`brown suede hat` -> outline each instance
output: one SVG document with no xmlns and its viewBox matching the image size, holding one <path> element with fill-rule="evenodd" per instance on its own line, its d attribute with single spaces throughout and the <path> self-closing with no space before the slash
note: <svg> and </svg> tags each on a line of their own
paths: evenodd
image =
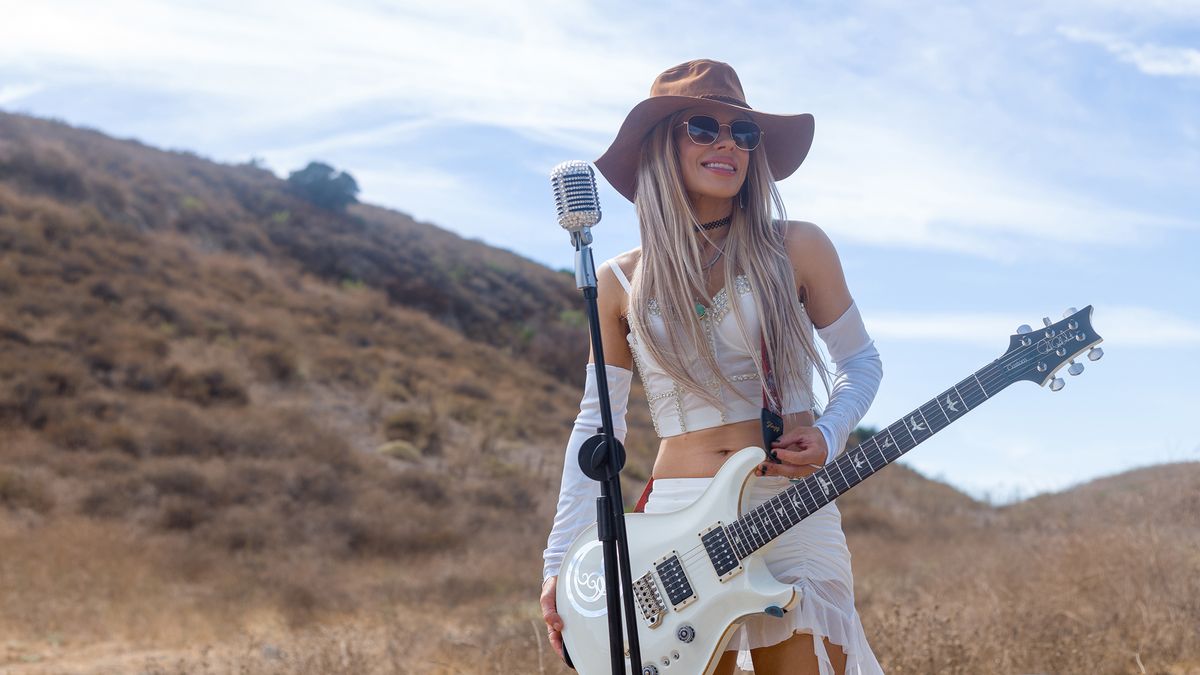
<svg viewBox="0 0 1200 675">
<path fill-rule="evenodd" d="M 636 174 L 642 142 L 654 125 L 674 113 L 703 102 L 715 102 L 732 109 L 745 112 L 764 132 L 762 143 L 756 151 L 766 150 L 771 174 L 776 181 L 784 180 L 797 169 L 809 152 L 814 134 L 814 119 L 811 114 L 777 115 L 753 110 L 747 103 L 739 78 L 731 66 L 725 63 L 701 58 L 671 68 L 659 75 L 652 85 L 649 97 L 634 107 L 623 122 L 616 138 L 605 153 L 594 164 L 614 188 L 632 202 L 636 192 Z"/>
</svg>

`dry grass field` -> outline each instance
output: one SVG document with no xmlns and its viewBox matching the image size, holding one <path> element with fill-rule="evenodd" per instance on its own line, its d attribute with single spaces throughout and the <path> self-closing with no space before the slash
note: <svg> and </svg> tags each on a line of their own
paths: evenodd
<svg viewBox="0 0 1200 675">
<path fill-rule="evenodd" d="M 0 673 L 566 673 L 543 640 L 537 601 L 541 552 L 553 511 L 565 437 L 579 394 L 586 339 L 570 277 L 370 205 L 335 214 L 304 203 L 269 173 L 252 166 L 226 166 L 51 122 L 0 114 Z M 1200 673 L 1200 464 L 1146 468 L 998 509 L 900 466 L 891 467 L 840 501 L 856 570 L 858 606 L 873 647 L 888 673 Z M 633 405 L 626 497 L 635 496 L 650 462 L 654 438 L 644 406 Z"/>
</svg>

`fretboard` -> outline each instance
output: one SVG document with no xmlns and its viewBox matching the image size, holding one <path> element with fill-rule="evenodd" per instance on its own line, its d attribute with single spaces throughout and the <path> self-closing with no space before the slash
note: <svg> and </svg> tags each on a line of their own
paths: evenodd
<svg viewBox="0 0 1200 675">
<path fill-rule="evenodd" d="M 996 361 L 973 374 L 870 437 L 817 472 L 802 479 L 725 527 L 739 559 L 745 558 L 873 474 L 883 468 L 996 394 L 1014 381 Z"/>
</svg>

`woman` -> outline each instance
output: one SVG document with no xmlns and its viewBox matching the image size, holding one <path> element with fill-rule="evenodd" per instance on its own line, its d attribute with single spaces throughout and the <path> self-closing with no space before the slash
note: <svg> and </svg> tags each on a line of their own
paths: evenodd
<svg viewBox="0 0 1200 675">
<path fill-rule="evenodd" d="M 676 66 L 657 77 L 649 97 L 630 112 L 613 144 L 595 164 L 615 188 L 636 204 L 643 246 L 610 260 L 597 271 L 600 319 L 615 432 L 623 441 L 627 400 L 635 361 L 642 379 L 660 442 L 646 513 L 670 512 L 693 502 L 732 452 L 762 443 L 763 352 L 779 386 L 785 429 L 773 446 L 778 462 L 765 459 L 751 485 L 751 507 L 787 486 L 789 479 L 811 474 L 835 456 L 872 401 L 882 376 L 880 361 L 846 285 L 838 256 L 828 238 L 813 224 L 786 220 L 775 184 L 797 169 L 812 143 L 812 115 L 769 115 L 749 108 L 736 73 L 727 64 L 701 59 Z M 780 537 L 764 558 L 774 577 L 798 588 L 800 604 L 781 619 L 765 615 L 749 617 L 731 640 L 715 672 L 734 673 L 739 650 L 747 650 L 759 675 L 881 673 L 855 610 L 849 557 L 835 504 L 830 504 Z M 562 620 L 555 607 L 557 576 L 563 553 L 576 534 L 593 520 L 598 484 L 582 476 L 575 459 L 580 444 L 600 425 L 595 369 L 589 362 L 584 399 L 567 450 L 557 515 L 546 549 L 541 605 L 552 645 L 562 655 Z M 814 324 L 837 367 L 829 402 L 818 421 L 813 414 L 812 369 L 822 362 L 811 339 Z M 825 366 L 818 370 L 829 391 Z"/>
</svg>

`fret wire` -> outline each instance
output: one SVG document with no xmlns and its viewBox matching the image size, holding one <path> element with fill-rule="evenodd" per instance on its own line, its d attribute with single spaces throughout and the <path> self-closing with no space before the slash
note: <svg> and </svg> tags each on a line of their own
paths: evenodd
<svg viewBox="0 0 1200 675">
<path fill-rule="evenodd" d="M 728 526 L 734 537 L 734 547 L 740 549 L 738 553 L 739 559 L 743 559 L 751 553 L 751 550 L 745 542 L 746 541 L 740 518 L 735 520 Z"/>
<path fill-rule="evenodd" d="M 980 380 L 977 374 L 972 374 L 976 382 L 979 386 L 985 397 L 985 399 L 990 397 L 987 392 L 986 389 Z"/>
<path fill-rule="evenodd" d="M 807 478 L 793 485 L 796 496 L 801 502 L 807 514 L 810 515 L 816 511 L 814 499 L 812 501 L 811 493 L 807 488 Z M 808 500 L 805 499 L 805 493 L 809 493 Z"/>
<path fill-rule="evenodd" d="M 945 408 L 940 401 L 940 394 L 939 397 L 935 397 L 934 401 L 937 405 L 942 414 L 946 421 L 947 426 L 953 422 L 949 414 Z M 942 392 L 948 396 L 948 389 L 947 392 Z"/>
<path fill-rule="evenodd" d="M 934 414 L 934 410 L 940 410 L 940 405 L 936 397 L 922 406 L 922 411 L 927 422 L 932 417 L 934 421 L 929 423 L 930 425 L 931 433 L 936 433 L 940 431 L 950 424 L 950 420 L 947 418 L 943 419 Z M 924 408 L 929 408 L 929 414 L 924 414 Z"/>
<path fill-rule="evenodd" d="M 791 525 L 795 525 L 803 520 L 803 517 L 796 508 L 792 498 L 789 494 L 790 490 L 790 487 L 779 493 L 783 502 L 791 512 L 791 516 L 790 517 L 793 521 Z"/>
<path fill-rule="evenodd" d="M 930 436 L 934 432 L 933 425 L 929 422 L 922 409 L 919 407 L 915 410 L 920 416 L 925 424 L 925 431 L 928 431 Z"/>
<path fill-rule="evenodd" d="M 752 528 L 756 535 L 761 540 L 758 545 L 760 548 L 770 540 L 767 536 L 765 524 L 761 521 L 761 516 L 756 509 L 751 510 L 753 527 Z"/>
<path fill-rule="evenodd" d="M 959 402 L 963 404 L 968 409 L 961 414 L 963 414 L 973 408 L 973 406 L 970 406 L 962 395 L 956 384 L 952 387 L 958 396 Z"/>
<path fill-rule="evenodd" d="M 775 514 L 769 509 L 769 500 L 758 507 L 762 517 L 767 524 L 771 540 L 782 534 L 782 530 L 779 523 L 775 519 Z"/>
<path fill-rule="evenodd" d="M 831 464 L 837 468 L 837 472 L 841 475 L 844 483 L 844 487 L 838 487 L 837 491 L 839 495 L 847 490 L 851 487 L 856 484 L 852 475 L 848 475 L 845 470 L 847 467 L 845 460 L 846 454 L 844 453 L 836 459 Z"/>
</svg>

